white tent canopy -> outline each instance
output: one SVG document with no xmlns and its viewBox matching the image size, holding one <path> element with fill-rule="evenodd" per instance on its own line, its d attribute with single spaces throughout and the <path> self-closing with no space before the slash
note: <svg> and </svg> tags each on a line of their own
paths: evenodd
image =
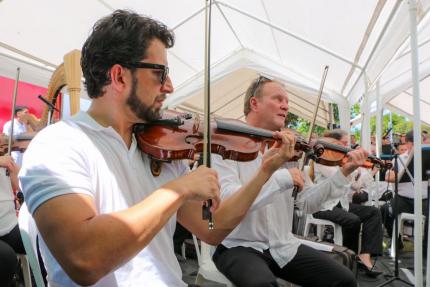
<svg viewBox="0 0 430 287">
<path fill-rule="evenodd" d="M 290 95 L 290 110 L 305 118 L 311 117 L 323 70 L 326 65 L 330 67 L 323 94 L 323 101 L 339 103 L 341 123 L 345 129 L 349 123 L 349 105 L 365 98 L 363 106 L 369 109 L 377 87 L 387 106 L 406 115 L 416 115 L 415 130 L 419 131 L 417 110 L 413 111 L 411 65 L 409 48 L 410 22 L 415 29 L 415 18 L 418 25 L 418 34 L 421 87 L 421 113 L 423 122 L 430 123 L 430 113 L 426 112 L 430 106 L 430 38 L 429 17 L 430 0 L 411 0 L 412 5 L 417 2 L 416 17 L 409 17 L 409 2 L 403 0 L 213 0 L 211 51 L 212 113 L 242 119 L 242 98 L 248 84 L 260 74 L 276 78 L 285 83 Z M 61 63 L 64 55 L 74 49 L 80 49 L 96 21 L 116 9 L 131 9 L 139 13 L 151 16 L 165 23 L 175 32 L 177 39 L 175 46 L 169 50 L 169 64 L 172 80 L 176 90 L 166 103 L 171 107 L 199 112 L 203 109 L 202 98 L 204 55 L 204 12 L 205 0 L 166 0 L 150 1 L 128 0 L 88 0 L 60 1 L 0 0 L 0 75 L 14 78 L 17 65 L 21 68 L 21 80 L 46 87 L 53 70 Z M 316 120 L 323 127 L 328 119 L 325 103 Z M 369 136 L 369 114 L 367 109 L 363 122 L 364 136 Z M 421 200 L 416 199 L 416 224 L 420 225 Z M 420 145 L 416 144 L 415 166 L 421 169 L 418 149 Z M 415 270 L 421 270 L 422 262 L 415 256 Z M 416 198 L 420 198 L 419 185 L 415 185 Z M 417 275 L 417 286 L 422 285 L 421 275 Z M 415 243 L 418 251 L 420 237 L 416 236 Z M 430 266 L 427 275 L 430 283 Z M 415 88 L 414 97 L 419 94 Z"/>
<path fill-rule="evenodd" d="M 408 9 L 406 1 L 362 0 L 300 1 L 270 0 L 213 0 L 211 64 L 212 93 L 218 114 L 240 118 L 242 107 L 240 102 L 247 85 L 260 73 L 281 79 L 288 87 L 291 97 L 291 110 L 306 118 L 310 118 L 313 102 L 318 91 L 324 66 L 330 67 L 323 95 L 323 101 L 338 103 L 348 114 L 347 107 L 364 95 L 366 85 L 372 85 L 408 37 Z M 46 87 L 51 72 L 62 60 L 63 55 L 73 49 L 80 48 L 96 20 L 118 9 L 130 9 L 153 17 L 165 23 L 174 30 L 177 39 L 176 44 L 169 52 L 169 64 L 175 91 L 168 101 L 171 106 L 183 105 L 182 109 L 202 110 L 200 97 L 203 85 L 204 39 L 204 11 L 205 1 L 187 0 L 182 1 L 92 0 L 59 1 L 1 0 L 0 5 L 0 75 L 14 78 L 16 66 L 21 66 L 21 80 Z M 421 0 L 419 4 L 418 21 L 427 13 L 429 0 Z M 318 116 L 318 123 L 324 126 L 329 117 L 323 109 Z M 229 107 L 216 106 L 225 104 Z"/>
<path fill-rule="evenodd" d="M 385 103 L 385 107 L 398 113 L 405 115 L 410 118 L 413 118 L 412 99 L 412 79 L 410 55 L 411 51 L 409 45 L 405 45 L 404 49 L 400 49 L 392 64 L 384 71 L 379 80 L 380 94 L 382 98 L 382 102 Z M 428 14 L 420 26 L 418 37 L 420 71 L 420 86 L 421 96 L 420 100 L 421 118 L 423 124 L 430 125 L 430 113 L 426 112 L 430 110 L 430 18 Z M 375 97 L 375 90 L 372 90 L 370 94 L 373 100 Z"/>
</svg>

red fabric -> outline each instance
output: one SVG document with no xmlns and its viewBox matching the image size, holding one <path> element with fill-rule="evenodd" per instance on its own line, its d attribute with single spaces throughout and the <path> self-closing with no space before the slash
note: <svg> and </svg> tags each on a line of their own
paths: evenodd
<svg viewBox="0 0 430 287">
<path fill-rule="evenodd" d="M 39 118 L 46 105 L 40 100 L 36 97 L 39 95 L 45 96 L 47 88 L 38 86 L 31 84 L 23 82 L 19 82 L 17 92 L 16 105 L 28 106 L 30 113 L 35 115 Z M 11 119 L 11 111 L 15 80 L 3 77 L 0 76 L 0 132 L 2 132 L 4 124 Z"/>
</svg>

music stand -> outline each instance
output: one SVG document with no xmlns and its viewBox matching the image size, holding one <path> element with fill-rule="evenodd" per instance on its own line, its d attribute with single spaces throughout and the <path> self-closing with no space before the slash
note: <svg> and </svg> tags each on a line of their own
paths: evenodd
<svg viewBox="0 0 430 287">
<path fill-rule="evenodd" d="M 404 166 L 405 170 L 409 170 L 409 175 L 406 171 L 401 177 L 398 181 L 398 161 L 400 160 L 397 153 L 393 155 L 394 159 L 394 173 L 395 177 L 394 188 L 394 211 L 393 209 L 394 222 L 395 242 L 391 243 L 396 245 L 394 250 L 395 256 L 395 260 L 394 275 L 388 275 L 393 277 L 389 279 L 385 282 L 376 287 L 381 287 L 391 283 L 397 280 L 402 282 L 408 285 L 413 286 L 413 284 L 399 277 L 399 273 L 398 252 L 399 241 L 398 218 L 398 183 L 409 182 L 413 181 L 414 172 L 413 155 L 408 163 L 408 167 Z M 428 178 L 426 171 L 430 169 L 430 146 L 422 146 L 422 181 L 427 180 Z M 393 146 L 393 152 L 395 149 Z M 403 166 L 405 164 L 402 162 Z"/>
</svg>

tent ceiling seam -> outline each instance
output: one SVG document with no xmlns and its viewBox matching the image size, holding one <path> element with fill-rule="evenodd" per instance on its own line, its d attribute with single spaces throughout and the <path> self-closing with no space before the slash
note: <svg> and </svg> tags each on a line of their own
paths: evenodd
<svg viewBox="0 0 430 287">
<path fill-rule="evenodd" d="M 38 69 L 41 69 L 52 73 L 55 69 L 56 68 L 44 66 L 38 65 L 36 64 L 23 59 L 18 58 L 11 55 L 5 54 L 0 52 L 0 56 L 2 56 L 6 58 L 12 59 L 12 60 L 16 61 L 29 65 Z"/>
<path fill-rule="evenodd" d="M 45 65 L 49 67 L 51 67 L 55 69 L 57 66 L 53 64 L 35 56 L 28 53 L 15 48 L 5 43 L 1 42 L 0 43 L 0 47 L 2 47 L 8 50 L 25 57 L 40 63 Z"/>
<path fill-rule="evenodd" d="M 353 90 L 356 86 L 366 70 L 373 56 L 381 41 L 392 21 L 402 1 L 401 0 L 397 0 L 389 16 L 389 17 L 385 23 L 383 28 L 380 33 L 376 42 L 373 47 L 371 52 L 364 66 L 352 87 L 351 87 L 346 98 L 349 100 L 351 96 L 351 94 Z"/>
<path fill-rule="evenodd" d="M 270 28 L 273 40 L 274 41 L 276 50 L 281 63 L 283 63 L 283 59 L 281 55 L 278 42 L 275 36 L 274 30 L 271 26 Z M 267 20 L 268 18 L 269 23 L 271 23 L 272 22 L 270 17 L 267 11 L 267 9 L 264 3 L 264 0 L 260 0 L 263 7 L 264 12 L 266 15 Z"/>
<path fill-rule="evenodd" d="M 195 12 L 191 14 L 191 15 L 187 17 L 171 28 L 173 30 L 175 30 L 180 27 L 187 22 L 196 16 L 200 13 L 205 10 L 205 6 L 203 6 L 203 7 L 199 9 Z"/>
<path fill-rule="evenodd" d="M 102 5 L 109 10 L 113 12 L 115 10 L 117 10 L 113 8 L 113 7 L 106 3 L 106 1 L 102 0 L 95 0 L 98 2 Z"/>
<path fill-rule="evenodd" d="M 187 62 L 177 55 L 172 51 L 169 50 L 168 53 L 174 57 L 183 64 L 189 68 L 193 71 L 197 73 L 198 71 L 198 70 L 194 68 L 194 67 L 187 63 Z"/>
<path fill-rule="evenodd" d="M 387 62 L 382 70 L 370 85 L 369 90 L 374 88 L 374 87 L 379 80 L 380 78 L 383 74 L 391 65 L 398 57 L 400 54 L 407 50 L 408 45 L 406 44 L 410 42 L 410 36 L 407 36 L 403 42 L 401 44 L 391 59 Z M 418 25 L 417 23 L 418 31 L 420 31 L 422 27 L 420 27 L 423 22 L 425 16 L 426 17 L 430 17 L 430 14 L 428 9 L 425 14 L 422 10 L 421 14 L 421 20 L 420 18 Z"/>
<path fill-rule="evenodd" d="M 230 29 L 234 35 L 236 39 L 239 43 L 241 48 L 244 48 L 244 46 L 237 33 L 230 22 L 225 15 L 224 12 L 218 4 L 218 3 L 216 0 L 215 3 L 217 7 L 227 24 Z"/>
<path fill-rule="evenodd" d="M 381 13 L 386 3 L 386 0 L 379 0 L 373 13 L 365 32 L 362 40 L 357 51 L 354 59 L 354 63 L 358 63 L 367 44 L 370 36 Z M 341 89 L 341 94 L 343 94 L 347 84 L 348 84 L 356 68 L 352 67 L 351 68 L 347 76 Z"/>
<path fill-rule="evenodd" d="M 291 91 L 287 88 L 287 92 L 293 95 L 294 97 L 298 98 L 302 101 L 311 105 L 312 106 L 316 105 L 315 104 L 314 102 L 311 102 L 304 98 L 302 98 L 298 95 L 295 93 Z M 321 110 L 325 112 L 328 112 L 326 108 L 323 103 L 325 102 L 322 99 L 320 102 L 320 106 L 319 110 Z M 294 102 L 296 101 L 292 101 L 290 102 Z M 321 106 L 322 104 L 322 108 Z"/>
<path fill-rule="evenodd" d="M 226 106 L 237 100 L 242 96 L 246 94 L 246 92 L 244 92 L 240 93 L 241 94 L 235 96 L 224 104 L 219 107 L 213 111 L 215 113 L 222 109 Z"/>
<path fill-rule="evenodd" d="M 405 56 L 410 54 L 411 52 L 410 48 L 406 50 L 403 53 L 399 54 L 399 56 L 394 60 L 397 60 Z M 424 40 L 419 44 L 418 43 L 418 48 L 422 48 L 420 47 L 424 46 L 430 42 L 430 38 L 428 38 Z"/>
<path fill-rule="evenodd" d="M 185 87 L 195 80 L 202 76 L 204 72 L 204 69 L 199 71 L 197 70 L 196 69 L 196 74 L 192 75 L 191 77 L 187 79 L 181 84 L 176 88 L 176 92 Z M 239 52 L 243 50 L 238 50 L 240 51 L 234 51 L 228 56 L 221 59 L 215 63 L 211 65 L 211 69 L 214 69 L 218 65 L 225 61 L 227 59 L 232 57 Z"/>
<path fill-rule="evenodd" d="M 423 99 L 419 99 L 421 100 L 419 101 L 425 104 L 430 105 L 430 102 L 427 101 Z M 403 92 L 411 97 L 413 97 L 413 94 L 412 94 L 406 90 L 406 91 Z"/>
<path fill-rule="evenodd" d="M 270 23 L 264 20 L 246 12 L 239 9 L 229 4 L 227 4 L 221 1 L 218 1 L 219 4 L 224 6 L 238 13 L 246 16 L 249 18 L 254 19 L 254 20 L 272 28 L 295 39 L 305 43 L 338 59 L 342 61 L 358 68 L 359 69 L 363 69 L 359 65 L 355 65 L 352 61 L 347 59 L 344 57 L 339 55 L 334 52 L 320 46 L 293 33 L 287 30 L 276 25 Z"/>
</svg>

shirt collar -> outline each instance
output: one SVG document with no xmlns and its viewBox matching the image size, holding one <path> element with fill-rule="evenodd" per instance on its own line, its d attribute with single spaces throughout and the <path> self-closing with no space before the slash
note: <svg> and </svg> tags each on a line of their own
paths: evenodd
<svg viewBox="0 0 430 287">
<path fill-rule="evenodd" d="M 86 112 L 82 111 L 81 111 L 74 115 L 71 119 L 71 120 L 79 124 L 95 131 L 105 132 L 117 138 L 126 145 L 125 144 L 122 138 L 112 126 L 105 127 L 101 125 L 92 117 Z M 135 135 L 133 133 L 132 138 L 132 142 L 129 150 L 134 151 L 137 147 L 137 142 L 135 138 Z"/>
</svg>

